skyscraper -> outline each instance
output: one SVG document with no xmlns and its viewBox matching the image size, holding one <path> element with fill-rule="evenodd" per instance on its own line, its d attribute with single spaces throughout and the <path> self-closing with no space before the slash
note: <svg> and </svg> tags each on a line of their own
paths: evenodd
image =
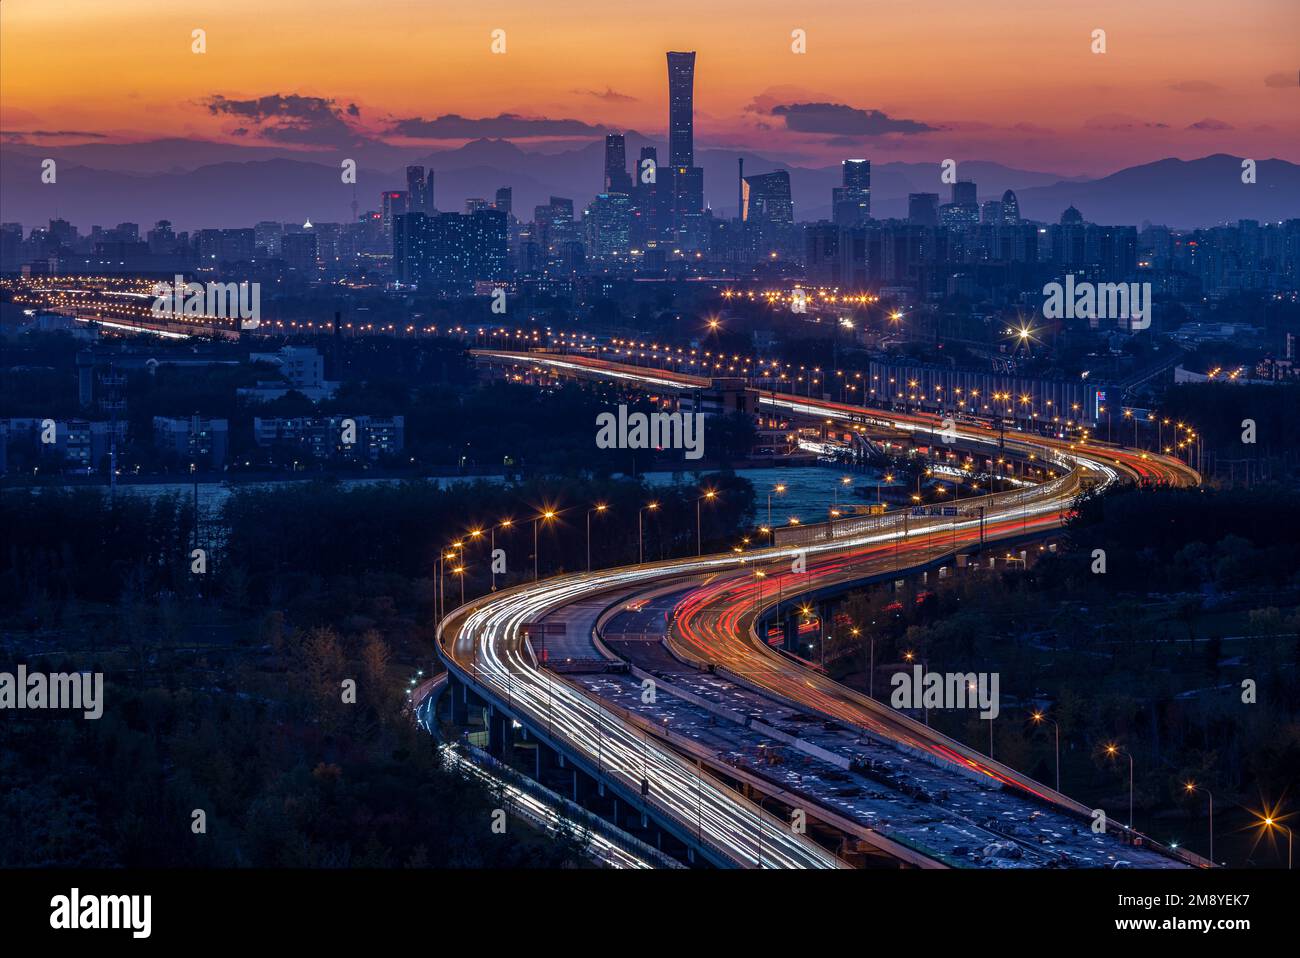
<svg viewBox="0 0 1300 958">
<path fill-rule="evenodd" d="M 693 167 L 693 78 L 696 53 L 692 52 L 667 52 L 669 88 L 669 165 L 673 167 Z"/>
<path fill-rule="evenodd" d="M 406 168 L 407 188 L 407 207 L 406 212 L 419 212 L 428 215 L 432 215 L 432 171 L 426 181 L 425 168 L 416 164 Z"/>
<path fill-rule="evenodd" d="M 501 187 L 496 190 L 495 197 L 494 208 L 503 211 L 506 215 L 508 220 L 512 213 L 512 187 Z"/>
<path fill-rule="evenodd" d="M 938 213 L 938 194 L 930 193 L 913 193 L 909 195 L 908 219 L 912 224 L 929 227 L 937 227 L 939 222 Z"/>
<path fill-rule="evenodd" d="M 1013 191 L 1008 190 L 1003 193 L 1001 202 L 1002 208 L 1002 222 L 1006 225 L 1017 225 L 1020 221 L 1020 215 L 1018 203 L 1018 199 Z"/>
<path fill-rule="evenodd" d="M 870 218 L 870 161 L 863 159 L 850 159 L 842 162 L 842 186 L 834 189 L 832 197 L 833 221 L 838 226 L 847 228 L 861 226 Z"/>
<path fill-rule="evenodd" d="M 627 171 L 625 139 L 624 133 L 608 133 L 605 138 L 604 193 L 631 193 L 631 179 Z"/>
<path fill-rule="evenodd" d="M 972 181 L 955 181 L 952 187 L 952 201 L 953 205 L 978 207 L 976 184 Z"/>
<path fill-rule="evenodd" d="M 394 217 L 402 215 L 409 211 L 408 206 L 409 197 L 407 191 L 384 191 L 381 195 L 381 206 L 383 221 L 383 234 L 386 247 L 391 250 L 392 236 L 392 225 Z"/>
<path fill-rule="evenodd" d="M 743 204 L 742 217 L 745 221 L 775 226 L 790 226 L 793 222 L 793 211 L 788 171 L 775 171 L 770 173 L 749 176 L 743 179 Z"/>
</svg>

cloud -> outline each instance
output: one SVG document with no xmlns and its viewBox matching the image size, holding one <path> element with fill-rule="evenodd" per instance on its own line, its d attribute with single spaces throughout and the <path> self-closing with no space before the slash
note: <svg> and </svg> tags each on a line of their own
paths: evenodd
<svg viewBox="0 0 1300 958">
<path fill-rule="evenodd" d="M 1220 120 L 1208 117 L 1188 125 L 1187 130 L 1212 131 L 1222 131 L 1235 129 L 1232 125 Z"/>
<path fill-rule="evenodd" d="M 313 146 L 340 146 L 354 144 L 361 138 L 348 120 L 360 118 L 360 109 L 354 102 L 341 107 L 334 99 L 307 96 L 274 94 L 248 100 L 233 100 L 220 95 L 211 96 L 205 103 L 210 114 L 240 118 L 244 132 L 282 143 Z"/>
<path fill-rule="evenodd" d="M 31 137 L 52 138 L 84 138 L 103 139 L 107 136 L 101 133 L 76 130 L 46 130 L 36 129 L 34 130 L 6 130 L 0 131 L 0 136 L 15 138 Z"/>
<path fill-rule="evenodd" d="M 1216 84 L 1201 80 L 1182 80 L 1168 83 L 1168 88 L 1176 92 L 1194 94 L 1208 94 L 1221 92 L 1222 88 Z"/>
<path fill-rule="evenodd" d="M 1083 125 L 1085 129 L 1110 132 L 1132 132 L 1141 130 L 1160 129 L 1169 129 L 1168 124 L 1162 122 L 1144 121 L 1139 118 L 1125 114 L 1115 113 L 1109 113 L 1088 118 Z"/>
<path fill-rule="evenodd" d="M 912 134 L 934 132 L 938 129 L 919 121 L 892 118 L 878 110 L 864 110 L 837 103 L 820 102 L 781 104 L 775 105 L 770 111 L 772 115 L 784 118 L 786 129 L 794 132 L 837 135 L 843 137 L 879 136 L 893 133 Z"/>
<path fill-rule="evenodd" d="M 768 88 L 753 98 L 749 104 L 744 107 L 745 112 L 757 113 L 770 115 L 776 107 L 782 104 L 826 101 L 830 99 L 830 95 L 789 84 L 784 84 Z"/>
<path fill-rule="evenodd" d="M 495 117 L 469 118 L 454 114 L 446 114 L 432 119 L 410 118 L 394 120 L 386 131 L 390 134 L 415 138 L 456 140 L 488 137 L 514 139 L 602 134 L 606 129 L 574 119 L 552 119 L 541 117 L 526 117 L 518 114 L 502 113 Z"/>
<path fill-rule="evenodd" d="M 604 92 L 587 89 L 576 89 L 569 91 L 574 94 L 593 97 L 608 102 L 636 102 L 638 98 L 615 91 L 611 88 L 607 87 Z"/>
<path fill-rule="evenodd" d="M 1264 79 L 1265 86 L 1272 88 L 1279 89 L 1292 88 L 1300 85 L 1300 77 L 1295 74 L 1277 72 L 1267 75 Z"/>
</svg>

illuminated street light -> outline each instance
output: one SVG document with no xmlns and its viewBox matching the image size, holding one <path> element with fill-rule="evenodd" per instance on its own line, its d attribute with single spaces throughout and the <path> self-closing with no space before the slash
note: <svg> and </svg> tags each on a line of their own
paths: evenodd
<svg viewBox="0 0 1300 958">
<path fill-rule="evenodd" d="M 659 509 L 659 503 L 655 502 L 650 502 L 638 510 L 638 532 L 639 554 L 639 564 L 644 564 L 643 532 L 643 513 L 648 510 L 653 511 Z"/>
<path fill-rule="evenodd" d="M 1126 755 L 1129 762 L 1130 779 L 1129 786 L 1129 819 L 1127 827 L 1131 832 L 1132 828 L 1133 814 L 1133 793 L 1134 771 L 1132 753 L 1125 749 L 1112 743 L 1104 746 L 1107 756 L 1113 758 L 1120 754 Z"/>
<path fill-rule="evenodd" d="M 1213 844 L 1214 833 L 1213 816 L 1213 810 L 1214 806 L 1212 793 L 1206 788 L 1197 785 L 1193 782 L 1188 782 L 1184 784 L 1184 791 L 1190 795 L 1198 791 L 1202 791 L 1207 795 L 1209 803 L 1209 858 L 1212 864 L 1214 863 Z"/>
<path fill-rule="evenodd" d="M 701 520 L 700 506 L 702 501 L 713 501 L 717 496 L 716 490 L 706 490 L 704 494 L 696 499 L 697 513 L 697 557 L 702 555 Z"/>
<path fill-rule="evenodd" d="M 1055 758 L 1056 780 L 1056 791 L 1060 793 L 1060 755 L 1059 751 L 1060 739 L 1060 730 L 1059 725 L 1055 720 L 1047 718 L 1042 711 L 1035 711 L 1031 717 L 1036 724 L 1045 721 L 1051 722 L 1055 729 Z"/>
<path fill-rule="evenodd" d="M 600 513 L 602 514 L 608 510 L 608 505 L 604 503 L 599 503 L 587 510 L 586 519 L 587 545 L 587 571 L 591 572 L 591 528 L 590 521 L 592 513 Z"/>
</svg>

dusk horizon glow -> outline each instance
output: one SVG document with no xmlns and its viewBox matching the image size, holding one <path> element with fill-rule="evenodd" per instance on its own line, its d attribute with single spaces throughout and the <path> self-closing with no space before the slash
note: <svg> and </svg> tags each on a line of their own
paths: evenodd
<svg viewBox="0 0 1300 958">
<path fill-rule="evenodd" d="M 972 9 L 951 3 L 866 7 L 837 1 L 813 12 L 725 1 L 680 20 L 658 10 L 618 9 L 593 17 L 577 2 L 436 13 L 400 0 L 382 0 L 359 15 L 345 4 L 289 2 L 270 10 L 241 0 L 199 15 L 131 1 L 106 9 L 79 1 L 0 10 L 0 78 L 7 92 L 0 116 L 4 142 L 58 146 L 177 138 L 326 153 L 364 144 L 438 151 L 481 138 L 505 138 L 525 149 L 556 150 L 593 142 L 607 130 L 632 131 L 662 141 L 667 133 L 664 50 L 696 50 L 696 148 L 749 150 L 792 165 L 827 166 L 847 156 L 869 155 L 877 162 L 928 162 L 952 156 L 1069 175 L 1095 176 L 1166 157 L 1190 159 L 1216 153 L 1300 161 L 1293 38 L 1300 32 L 1300 8 L 1275 0 L 1248 0 L 1228 14 L 1181 7 L 1133 9 L 1112 1 L 1075 10 L 1043 10 L 1020 0 Z M 53 72 L 38 66 L 56 42 L 64 68 Z M 191 54 L 190 35 L 198 27 L 207 32 L 207 53 Z M 1092 30 L 1106 30 L 1107 53 L 1090 52 Z M 491 53 L 492 30 L 505 30 L 506 53 Z M 792 30 L 805 30 L 807 53 L 792 53 Z"/>
</svg>

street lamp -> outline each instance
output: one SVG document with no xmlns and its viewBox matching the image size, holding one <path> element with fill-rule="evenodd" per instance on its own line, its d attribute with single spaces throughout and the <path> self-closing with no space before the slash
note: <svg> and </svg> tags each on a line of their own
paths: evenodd
<svg viewBox="0 0 1300 958">
<path fill-rule="evenodd" d="M 1214 827 L 1213 824 L 1213 795 L 1206 787 L 1196 785 L 1193 781 L 1184 784 L 1184 789 L 1187 794 L 1192 794 L 1199 790 L 1203 792 L 1207 795 L 1209 803 L 1209 858 L 1212 864 L 1214 863 L 1213 846 Z"/>
<path fill-rule="evenodd" d="M 659 508 L 658 502 L 650 502 L 638 510 L 638 532 L 639 554 L 639 564 L 644 564 L 643 527 L 643 513 L 648 510 L 653 511 Z"/>
<path fill-rule="evenodd" d="M 539 548 L 538 535 L 539 521 L 551 522 L 558 514 L 553 510 L 547 509 L 533 519 L 534 533 L 534 581 L 537 581 L 539 577 Z"/>
<path fill-rule="evenodd" d="M 1032 715 L 1032 720 L 1036 723 L 1040 723 L 1044 721 L 1050 722 L 1055 728 L 1055 758 L 1056 780 L 1056 791 L 1060 793 L 1060 761 L 1059 748 L 1060 730 L 1059 725 L 1055 720 L 1047 718 L 1042 711 L 1035 711 Z"/>
<path fill-rule="evenodd" d="M 706 490 L 703 496 L 697 498 L 696 502 L 697 510 L 697 557 L 702 555 L 701 518 L 701 514 L 700 510 L 702 501 L 713 501 L 717 496 L 716 490 Z"/>
<path fill-rule="evenodd" d="M 877 486 L 877 504 L 882 505 L 881 490 L 881 477 L 878 475 Z M 887 483 L 892 483 L 893 479 L 893 473 L 885 473 L 882 480 Z"/>
<path fill-rule="evenodd" d="M 495 578 L 495 532 L 499 525 L 492 525 L 490 532 L 490 550 L 492 554 L 491 569 L 491 591 L 496 591 Z M 501 521 L 499 527 L 503 529 L 509 529 L 513 527 L 513 519 L 506 519 Z"/>
<path fill-rule="evenodd" d="M 839 484 L 834 489 L 834 505 L 838 508 L 838 493 L 841 486 L 847 487 L 852 481 L 852 477 L 848 476 L 844 476 L 839 480 Z"/>
<path fill-rule="evenodd" d="M 587 510 L 586 520 L 587 542 L 587 571 L 591 572 L 591 530 L 590 521 L 592 513 L 603 513 L 609 509 L 608 504 L 600 503 Z"/>
<path fill-rule="evenodd" d="M 1287 834 L 1288 842 L 1288 853 L 1287 857 L 1288 865 L 1288 870 L 1291 870 L 1293 858 L 1292 854 L 1293 850 L 1293 833 L 1291 828 L 1282 824 L 1273 813 L 1260 816 L 1260 825 L 1267 829 L 1277 828 L 1283 831 Z"/>
<path fill-rule="evenodd" d="M 1133 787 L 1134 777 L 1133 758 L 1131 752 L 1114 744 L 1106 744 L 1105 751 L 1108 756 L 1112 758 L 1119 754 L 1123 754 L 1127 756 L 1129 763 L 1130 776 L 1129 803 L 1129 819 L 1127 827 L 1131 832 L 1133 817 Z"/>
<path fill-rule="evenodd" d="M 773 488 L 767 495 L 767 525 L 770 531 L 772 527 L 771 508 L 772 494 L 782 495 L 786 490 L 786 485 L 778 483 Z M 773 545 L 774 543 L 774 532 L 773 534 Z"/>
</svg>

